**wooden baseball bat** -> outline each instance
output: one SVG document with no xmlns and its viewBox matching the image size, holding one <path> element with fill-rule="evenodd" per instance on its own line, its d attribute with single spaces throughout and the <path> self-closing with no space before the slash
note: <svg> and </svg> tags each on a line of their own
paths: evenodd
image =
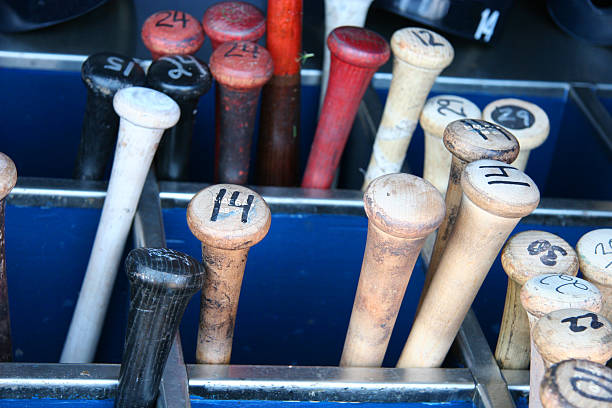
<svg viewBox="0 0 612 408">
<path fill-rule="evenodd" d="M 369 8 L 373 0 L 325 0 L 325 35 L 324 39 L 328 39 L 332 31 L 337 28 L 343 26 L 347 26 L 364 27 L 366 20 Z M 321 87 L 319 103 L 319 113 L 323 106 L 328 83 L 330 68 L 330 51 L 328 47 L 323 46 L 323 59 L 321 77 Z"/>
<path fill-rule="evenodd" d="M 398 362 L 397 367 L 440 367 L 485 277 L 506 239 L 522 217 L 531 213 L 538 205 L 540 196 L 538 188 L 526 174 L 500 161 L 488 160 L 478 160 L 467 165 L 461 177 L 463 194 L 455 226 L 452 232 L 436 273 L 427 292 L 422 293 L 421 307 L 417 312 L 412 328 Z"/>
<path fill-rule="evenodd" d="M 230 360 L 234 327 L 244 269 L 250 247 L 262 240 L 269 230 L 271 219 L 269 207 L 260 195 L 246 187 L 229 184 L 221 184 L 208 187 L 197 193 L 190 202 L 187 209 L 187 223 L 194 236 L 202 242 L 202 256 L 207 275 L 202 288 L 200 322 L 196 354 L 196 362 L 208 364 L 229 364 Z"/>
<path fill-rule="evenodd" d="M 597 229 L 587 233 L 580 238 L 576 246 L 576 250 L 578 254 L 580 269 L 585 279 L 596 285 L 601 292 L 604 298 L 604 305 L 601 313 L 609 320 L 612 319 L 612 229 Z"/>
<path fill-rule="evenodd" d="M 205 39 L 203 29 L 199 21 L 189 14 L 181 11 L 173 10 L 164 10 L 156 13 L 147 18 L 144 23 L 141 32 L 141 37 L 144 44 L 151 53 L 154 60 L 166 55 L 177 54 L 183 55 L 194 54 L 200 49 L 203 44 Z"/>
<path fill-rule="evenodd" d="M 399 173 L 379 177 L 370 184 L 364 194 L 364 206 L 368 221 L 368 230 L 367 239 L 360 276 L 348 330 L 341 359 L 340 366 L 380 367 L 382 363 L 401 303 L 419 253 L 427 235 L 438 227 L 444 216 L 444 202 L 440 193 L 428 182 L 416 176 Z"/>
<path fill-rule="evenodd" d="M 545 111 L 536 105 L 519 99 L 508 98 L 494 101 L 485 107 L 483 111 L 483 119 L 496 124 L 510 131 L 518 140 L 520 147 L 520 152 L 517 159 L 511 164 L 524 172 L 530 152 L 542 144 L 549 135 L 550 127 L 549 119 Z"/>
<path fill-rule="evenodd" d="M 542 317 L 553 311 L 571 308 L 583 309 L 597 313 L 602 309 L 602 296 L 595 286 L 586 281 L 569 275 L 553 274 L 544 274 L 527 280 L 520 292 L 521 303 L 528 315 L 530 331 L 532 335 L 536 323 Z M 540 382 L 544 372 L 544 363 L 538 351 L 533 344 L 533 336 L 529 336 L 531 340 L 530 363 L 530 407 L 540 407 L 539 388 Z"/>
<path fill-rule="evenodd" d="M 6 198 L 16 184 L 17 178 L 17 171 L 14 163 L 5 153 L 0 153 L 0 362 L 8 362 L 12 361 L 12 348 L 9 307 L 8 290 L 6 271 L 5 238 L 5 216 Z"/>
<path fill-rule="evenodd" d="M 535 324 L 532 333 L 534 346 L 541 355 L 544 368 L 548 368 L 553 364 L 570 359 L 582 359 L 604 364 L 612 357 L 612 324 L 602 315 L 583 309 L 568 308 L 554 311 L 541 317 Z M 530 386 L 538 390 L 537 395 L 533 395 L 533 388 L 530 394 L 530 408 L 542 407 L 539 391 L 544 373 L 544 370 L 534 373 L 533 367 L 530 372 Z"/>
<path fill-rule="evenodd" d="M 119 119 L 112 106 L 113 97 L 118 90 L 128 87 L 145 85 L 145 74 L 142 68 L 132 59 L 119 54 L 111 53 L 98 53 L 88 57 L 83 64 L 81 70 L 81 77 L 87 88 L 87 98 L 79 148 L 74 174 L 75 178 L 83 180 L 102 180 L 115 145 L 119 123 Z"/>
<path fill-rule="evenodd" d="M 271 57 L 266 49 L 255 43 L 244 41 L 233 41 L 221 44 L 212 54 L 209 65 L 213 76 L 217 82 L 218 96 L 219 103 L 216 108 L 216 138 L 218 142 L 215 160 L 215 181 L 239 184 L 246 184 L 248 180 L 250 161 L 251 146 L 258 101 L 262 86 L 272 77 L 273 65 Z"/>
<path fill-rule="evenodd" d="M 489 159 L 509 163 L 515 160 L 519 152 L 519 144 L 514 136 L 500 127 L 485 121 L 474 119 L 460 119 L 449 124 L 445 129 L 443 137 L 444 146 L 452 153 L 451 168 L 445 197 L 446 211 L 445 218 L 438 230 L 424 284 L 423 293 L 427 291 L 431 281 L 435 275 L 442 255 L 452 232 L 462 198 L 461 175 L 468 163 L 483 159 Z"/>
<path fill-rule="evenodd" d="M 259 185 L 296 186 L 298 181 L 300 118 L 300 61 L 302 26 L 302 0 L 269 0 L 268 5 L 266 46 L 272 57 L 274 68 L 274 73 L 271 79 L 263 88 L 260 127 L 258 143 L 256 180 Z"/>
<path fill-rule="evenodd" d="M 249 3 L 237 1 L 225 1 L 214 4 L 207 9 L 202 20 L 202 26 L 205 33 L 210 38 L 213 50 L 216 50 L 223 42 L 238 41 L 247 41 L 256 42 L 264 35 L 266 28 L 264 15 L 258 8 Z"/>
<path fill-rule="evenodd" d="M 578 261 L 577 256 L 571 245 L 561 238 L 548 232 L 531 230 L 519 233 L 511 237 L 503 248 L 501 255 L 501 260 L 504 270 L 508 276 L 508 286 L 502 320 L 497 345 L 495 352 L 495 357 L 501 368 L 510 369 L 527 369 L 529 365 L 530 341 L 528 317 L 520 302 L 520 291 L 525 282 L 536 276 L 553 273 L 558 274 L 576 276 L 578 271 Z"/>
<path fill-rule="evenodd" d="M 179 122 L 173 127 L 165 131 L 155 158 L 156 164 L 156 174 L 160 180 L 186 180 L 188 176 L 189 157 L 195 117 L 197 112 L 197 105 L 200 97 L 210 89 L 212 82 L 212 77 L 210 71 L 205 63 L 190 55 L 169 55 L 160 58 L 152 63 L 147 72 L 147 84 L 150 88 L 155 89 L 168 95 L 178 104 L 181 110 L 181 116 Z"/>
<path fill-rule="evenodd" d="M 114 109 L 120 117 L 118 141 L 106 197 L 88 265 L 60 360 L 64 363 L 85 363 L 93 361 L 97 345 L 120 260 L 147 172 L 151 164 L 156 149 L 164 130 L 175 125 L 180 117 L 180 108 L 171 98 L 160 92 L 148 88 L 132 87 L 119 90 L 113 100 Z"/>
<path fill-rule="evenodd" d="M 413 133 L 427 96 L 440 72 L 450 64 L 454 57 L 454 51 L 452 45 L 442 36 L 432 31 L 422 28 L 409 27 L 396 31 L 391 38 L 391 45 L 394 55 L 393 76 L 383 114 L 374 143 L 369 165 L 364 179 L 363 190 L 375 178 L 381 175 L 400 171 Z"/>
<path fill-rule="evenodd" d="M 114 406 L 118 408 L 153 408 L 155 404 L 163 371 L 182 316 L 191 297 L 201 288 L 205 273 L 203 265 L 195 259 L 180 252 L 164 248 L 139 248 L 131 251 L 126 258 L 125 267 L 131 286 L 130 305 L 126 338 L 119 378 L 119 384 Z"/>
<path fill-rule="evenodd" d="M 390 53 L 386 40 L 379 35 L 363 28 L 345 26 L 334 29 L 328 37 L 327 43 L 332 55 L 331 62 L 329 84 L 312 145 L 301 187 L 311 188 L 330 189 L 334 175 L 340 159 L 360 102 L 367 87 L 375 71 L 388 60 Z"/>
<path fill-rule="evenodd" d="M 612 406 L 612 391 L 610 387 L 612 383 L 612 369 L 601 364 L 586 360 L 576 359 L 570 359 L 552 365 L 546 372 L 540 386 L 540 398 L 544 408 L 599 408 Z"/>
<path fill-rule="evenodd" d="M 424 132 L 425 142 L 425 149 L 423 178 L 431 183 L 445 196 L 450 173 L 452 155 L 444 145 L 443 140 L 444 131 L 448 124 L 455 120 L 477 118 L 481 118 L 481 111 L 476 105 L 467 99 L 453 95 L 441 95 L 428 99 L 423 108 L 419 121 Z"/>
</svg>

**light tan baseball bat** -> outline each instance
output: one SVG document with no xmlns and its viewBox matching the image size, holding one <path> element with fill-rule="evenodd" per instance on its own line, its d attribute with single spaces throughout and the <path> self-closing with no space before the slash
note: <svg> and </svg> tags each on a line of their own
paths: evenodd
<svg viewBox="0 0 612 408">
<path fill-rule="evenodd" d="M 495 352 L 495 357 L 501 368 L 510 369 L 527 369 L 529 365 L 530 339 L 528 317 L 520 302 L 520 290 L 527 280 L 533 277 L 551 273 L 576 276 L 578 269 L 578 261 L 577 256 L 571 245 L 558 236 L 548 232 L 531 230 L 519 233 L 511 237 L 503 248 L 501 255 L 501 263 L 508 277 L 508 286 L 502 320 L 497 345 Z"/>
<path fill-rule="evenodd" d="M 532 212 L 539 203 L 539 190 L 531 179 L 522 172 L 502 162 L 490 160 L 480 160 L 467 164 L 461 178 L 463 195 L 455 226 L 437 271 L 427 292 L 422 293 L 422 302 L 397 365 L 401 368 L 410 367 L 440 367 L 476 294 L 507 237 L 522 217 Z"/>
<path fill-rule="evenodd" d="M 381 366 L 400 306 L 414 266 L 426 236 L 438 227 L 444 216 L 444 202 L 440 193 L 428 182 L 418 177 L 406 174 L 397 173 L 379 177 L 370 183 L 364 195 L 364 206 L 368 221 L 368 233 L 360 276 L 340 365 L 345 366 L 377 367 Z"/>
<path fill-rule="evenodd" d="M 540 398 L 544 408 L 597 408 L 612 407 L 612 369 L 601 364 L 586 360 L 578 359 L 570 359 L 552 365 L 546 372 L 540 387 Z"/>
<path fill-rule="evenodd" d="M 441 257 L 451 233 L 458 213 L 462 196 L 461 175 L 468 163 L 483 159 L 490 159 L 509 163 L 515 160 L 519 151 L 518 142 L 514 136 L 498 126 L 485 121 L 472 119 L 461 119 L 451 123 L 445 128 L 443 138 L 444 145 L 452 154 L 450 173 L 445 197 L 446 213 L 445 218 L 438 230 L 423 289 L 424 294 L 427 290 L 435 274 Z"/>
<path fill-rule="evenodd" d="M 391 38 L 391 48 L 394 56 L 393 75 L 383 114 L 374 143 L 371 158 L 366 173 L 362 190 L 375 178 L 385 174 L 399 172 L 423 106 L 434 82 L 442 70 L 450 64 L 454 56 L 453 46 L 442 36 L 432 31 L 422 28 L 411 27 L 397 30 Z"/>
<path fill-rule="evenodd" d="M 207 273 L 202 290 L 200 320 L 196 353 L 197 363 L 214 364 L 229 364 L 231 355 L 234 327 L 243 276 L 249 249 L 263 239 L 269 230 L 271 219 L 270 209 L 262 197 L 254 191 L 242 186 L 230 184 L 218 184 L 206 188 L 197 193 L 190 202 L 187 209 L 187 223 L 194 236 L 202 242 L 202 257 Z"/>
<path fill-rule="evenodd" d="M 553 274 L 546 274 L 531 278 L 524 284 L 520 292 L 521 302 L 528 316 L 531 334 L 536 323 L 541 317 L 553 311 L 571 308 L 585 309 L 591 312 L 600 312 L 602 305 L 602 296 L 595 286 L 584 280 L 569 275 Z M 538 351 L 531 343 L 530 388 L 530 397 L 529 401 L 530 407 L 540 407 L 539 388 L 541 379 L 544 374 L 544 364 Z M 530 336 L 532 344 L 534 336 Z"/>
<path fill-rule="evenodd" d="M 576 250 L 579 258 L 580 269 L 585 279 L 595 284 L 602 293 L 604 300 L 604 305 L 601 313 L 610 321 L 612 318 L 612 229 L 597 229 L 587 233 L 580 238 L 576 246 Z"/>
<path fill-rule="evenodd" d="M 530 152 L 542 144 L 547 139 L 550 129 L 549 119 L 545 111 L 538 106 L 532 103 L 517 99 L 508 98 L 506 99 L 500 99 L 492 102 L 484 108 L 482 118 L 487 121 L 491 122 L 503 127 L 512 133 L 516 137 L 519 142 L 520 148 L 520 152 L 517 159 L 511 164 L 524 172 Z"/>
<path fill-rule="evenodd" d="M 444 196 L 448 185 L 452 156 L 448 149 L 444 146 L 443 139 L 444 131 L 448 124 L 456 120 L 473 118 L 478 119 L 482 114 L 479 108 L 469 100 L 455 95 L 440 95 L 428 99 L 423 108 L 419 121 L 424 132 L 425 142 L 425 149 L 423 178 L 432 183 Z"/>
<path fill-rule="evenodd" d="M 0 362 L 10 362 L 13 358 L 9 307 L 8 286 L 6 271 L 5 240 L 5 220 L 6 198 L 10 193 L 14 187 L 17 181 L 17 171 L 14 162 L 5 153 L 0 153 Z"/>
<path fill-rule="evenodd" d="M 61 363 L 87 363 L 93 360 L 120 260 L 147 173 L 164 130 L 175 125 L 180 117 L 180 108 L 171 98 L 160 92 L 151 89 L 139 87 L 123 88 L 116 93 L 113 102 L 114 108 L 120 118 L 118 140 L 106 197 L 87 269 L 61 356 Z"/>
<path fill-rule="evenodd" d="M 536 322 L 532 331 L 533 344 L 542 357 L 544 368 L 548 368 L 553 364 L 570 359 L 581 359 L 604 364 L 612 357 L 612 324 L 602 315 L 583 309 L 568 308 L 554 311 L 543 316 Z M 544 372 L 537 373 L 535 379 L 531 378 L 535 374 L 530 370 L 530 407 L 542 407 L 539 392 Z M 538 395 L 532 395 L 534 390 L 531 386 L 538 390 Z M 532 399 L 537 399 L 532 406 Z"/>
</svg>

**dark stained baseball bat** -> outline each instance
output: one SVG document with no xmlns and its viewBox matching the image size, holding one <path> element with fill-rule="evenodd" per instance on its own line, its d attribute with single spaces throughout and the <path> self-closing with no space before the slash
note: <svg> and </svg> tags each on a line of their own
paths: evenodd
<svg viewBox="0 0 612 408">
<path fill-rule="evenodd" d="M 162 374 L 182 316 L 191 297 L 201 288 L 205 272 L 202 264 L 193 258 L 180 252 L 165 248 L 139 248 L 131 251 L 126 258 L 125 267 L 131 286 L 130 293 L 131 299 L 125 345 L 119 377 L 119 384 L 115 404 L 116 408 L 152 408 L 155 404 Z"/>
<path fill-rule="evenodd" d="M 161 180 L 170 180 L 174 181 L 187 180 L 190 149 L 197 106 L 200 97 L 210 89 L 212 82 L 210 71 L 205 63 L 190 55 L 168 55 L 160 58 L 152 63 L 147 72 L 147 85 L 152 88 L 164 93 L 171 97 L 179 106 L 181 110 L 181 115 L 178 123 L 173 127 L 165 131 L 156 155 L 156 175 Z"/>
<path fill-rule="evenodd" d="M 0 152 L 0 362 L 7 362 L 12 361 L 12 350 L 8 290 L 6 271 L 5 244 L 5 215 L 6 197 L 16 184 L 17 178 L 17 172 L 14 162 L 6 155 Z"/>
<path fill-rule="evenodd" d="M 104 178 L 105 172 L 115 146 L 119 124 L 119 117 L 114 111 L 112 103 L 115 93 L 120 89 L 133 86 L 143 86 L 145 82 L 145 74 L 142 68 L 131 58 L 116 53 L 99 53 L 90 56 L 83 64 L 81 70 L 81 77 L 87 88 L 87 99 L 79 149 L 74 174 L 75 178 L 83 180 L 100 180 Z"/>
<path fill-rule="evenodd" d="M 326 189 L 330 188 L 360 102 L 371 79 L 377 69 L 389 59 L 390 49 L 386 40 L 379 35 L 367 29 L 356 27 L 345 26 L 334 29 L 326 40 L 331 53 L 331 62 L 328 86 L 301 187 Z"/>
<path fill-rule="evenodd" d="M 300 60 L 302 24 L 302 0 L 269 0 L 268 5 L 266 46 L 272 57 L 274 65 L 274 73 L 271 79 L 263 88 L 259 139 L 256 166 L 256 179 L 258 185 L 295 186 L 298 182 L 300 118 Z"/>
<path fill-rule="evenodd" d="M 247 41 L 233 41 L 224 43 L 217 48 L 212 54 L 209 65 L 213 76 L 217 82 L 218 96 L 218 103 L 216 109 L 216 138 L 218 142 L 215 160 L 215 182 L 238 184 L 246 184 L 248 179 L 252 138 L 258 101 L 262 86 L 272 77 L 273 64 L 270 55 L 266 49 L 255 43 Z"/>
</svg>

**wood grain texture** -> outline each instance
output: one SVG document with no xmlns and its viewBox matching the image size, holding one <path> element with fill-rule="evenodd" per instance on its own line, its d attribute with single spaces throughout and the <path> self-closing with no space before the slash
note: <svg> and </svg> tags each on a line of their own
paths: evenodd
<svg viewBox="0 0 612 408">
<path fill-rule="evenodd" d="M 153 408 L 155 404 L 163 371 L 183 314 L 190 299 L 200 289 L 205 274 L 203 265 L 195 259 L 177 251 L 164 248 L 139 248 L 131 251 L 126 258 L 125 265 L 130 285 L 130 304 L 126 337 L 119 378 L 119 384 L 114 406 L 118 408 Z"/>
<path fill-rule="evenodd" d="M 442 70 L 450 64 L 454 57 L 454 51 L 452 45 L 442 36 L 432 31 L 422 28 L 411 27 L 397 30 L 391 38 L 391 47 L 394 56 L 393 75 L 382 119 L 377 132 L 370 160 L 363 183 L 362 190 L 374 179 L 381 175 L 400 171 L 417 122 L 426 99 L 436 78 Z"/>
<path fill-rule="evenodd" d="M 117 146 L 106 197 L 88 265 L 65 343 L 60 362 L 87 363 L 93 361 L 120 259 L 132 222 L 145 179 L 160 139 L 164 130 L 175 125 L 180 117 L 179 107 L 170 97 L 149 88 L 131 87 L 118 91 L 113 102 L 115 110 L 121 118 Z"/>
<path fill-rule="evenodd" d="M 256 7 L 246 2 L 236 1 L 222 1 L 209 7 L 204 14 L 202 21 L 202 26 L 207 36 L 210 38 L 213 50 L 219 47 L 223 42 L 238 41 L 246 41 L 257 42 L 264 34 L 266 30 L 265 18 L 262 12 Z"/>
<path fill-rule="evenodd" d="M 532 277 L 553 273 L 574 276 L 578 273 L 578 261 L 577 256 L 571 245 L 561 238 L 548 232 L 542 231 L 524 231 L 511 237 L 502 250 L 501 259 L 502 265 L 508 277 L 508 287 L 502 320 L 496 349 L 495 356 L 501 368 L 512 369 L 527 369 L 529 365 L 529 354 L 530 344 L 529 325 L 527 315 L 521 304 L 520 297 L 520 291 L 524 283 Z"/>
<path fill-rule="evenodd" d="M 440 367 L 464 318 L 494 260 L 507 237 L 522 217 L 532 212 L 539 202 L 539 191 L 531 179 L 525 174 L 498 161 L 488 160 L 478 160 L 467 165 L 462 176 L 461 185 L 464 192 L 455 225 L 436 273 L 427 291 L 422 293 L 422 300 L 411 331 L 398 362 L 397 367 Z M 501 175 L 494 170 L 501 167 L 509 171 Z"/>
<path fill-rule="evenodd" d="M 209 186 L 196 194 L 189 203 L 187 210 L 187 222 L 191 231 L 202 243 L 202 258 L 207 271 L 207 278 L 203 283 L 196 358 L 197 363 L 218 364 L 228 364 L 230 360 L 234 327 L 241 285 L 249 249 L 263 239 L 269 230 L 271 218 L 269 207 L 260 195 L 245 187 L 227 184 Z"/>
<path fill-rule="evenodd" d="M 590 281 L 597 286 L 604 296 L 604 307 L 601 313 L 609 319 L 612 319 L 612 229 L 597 229 L 587 233 L 580 238 L 576 246 L 576 250 L 579 258 L 580 269 L 586 280 Z"/>
<path fill-rule="evenodd" d="M 302 182 L 302 187 L 326 189 L 330 188 L 360 102 L 371 79 L 376 70 L 389 59 L 390 52 L 389 47 L 385 39 L 373 32 L 362 28 L 345 26 L 335 29 L 329 36 L 327 42 L 331 55 L 330 79 Z"/>
<path fill-rule="evenodd" d="M 397 173 L 380 177 L 370 184 L 364 195 L 365 210 L 369 220 L 367 239 L 359 281 L 340 364 L 342 366 L 380 367 L 415 263 L 426 236 L 437 228 L 444 215 L 444 204 L 440 193 L 428 182 L 415 176 Z"/>
</svg>

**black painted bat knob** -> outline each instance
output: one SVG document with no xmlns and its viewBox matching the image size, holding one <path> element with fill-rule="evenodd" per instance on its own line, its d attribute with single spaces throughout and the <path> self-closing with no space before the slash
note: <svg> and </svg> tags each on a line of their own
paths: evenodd
<svg viewBox="0 0 612 408">
<path fill-rule="evenodd" d="M 119 379 L 119 385 L 114 407 L 133 407 L 152 408 L 155 403 L 163 370 L 181 319 L 190 298 L 201 288 L 204 277 L 204 267 L 195 259 L 180 252 L 164 248 L 137 248 L 128 253 L 125 264 L 127 274 L 131 284 L 131 302 L 129 311 L 127 332 Z"/>
<path fill-rule="evenodd" d="M 75 178 L 86 180 L 97 180 L 102 179 L 115 144 L 119 123 L 119 119 L 114 110 L 112 104 L 113 97 L 118 90 L 129 87 L 138 86 L 144 86 L 146 80 L 144 71 L 133 59 L 119 54 L 109 53 L 99 53 L 91 56 L 82 64 L 81 77 L 88 90 L 88 94 L 77 161 L 75 171 Z"/>
<path fill-rule="evenodd" d="M 212 77 L 208 66 L 200 60 L 190 55 L 168 55 L 160 58 L 152 63 L 148 70 L 147 77 L 147 85 L 152 88 L 165 93 L 179 103 L 184 100 L 190 100 L 198 98 L 210 89 L 212 82 Z"/>
</svg>

